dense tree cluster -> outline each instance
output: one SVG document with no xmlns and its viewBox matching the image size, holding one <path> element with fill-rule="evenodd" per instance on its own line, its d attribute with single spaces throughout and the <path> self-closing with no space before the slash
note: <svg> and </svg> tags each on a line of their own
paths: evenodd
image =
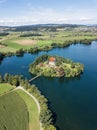
<svg viewBox="0 0 97 130">
<path fill-rule="evenodd" d="M 6 32 L 2 32 L 1 34 L 0 32 L 0 36 L 6 36 L 10 34 Z"/>
<path fill-rule="evenodd" d="M 28 49 L 28 52 L 33 54 L 34 53 L 38 53 L 40 51 L 39 48 L 40 47 L 35 46 L 32 48 Z"/>
<path fill-rule="evenodd" d="M 16 53 L 17 56 L 23 56 L 23 55 L 25 52 L 26 51 L 22 48 L 16 51 Z"/>
<path fill-rule="evenodd" d="M 21 34 L 20 37 L 25 37 L 38 36 L 44 36 L 42 34 L 36 33 L 31 34 L 33 33 L 28 33 L 26 34 Z"/>
<path fill-rule="evenodd" d="M 14 86 L 19 86 L 21 81 L 23 77 L 18 75 L 11 75 L 6 73 L 4 76 L 4 82 L 7 83 L 8 83 Z"/>
<path fill-rule="evenodd" d="M 0 42 L 0 45 L 5 46 L 9 46 L 5 44 L 3 44 L 5 43 Z"/>
<path fill-rule="evenodd" d="M 1 62 L 4 58 L 5 57 L 4 54 L 0 53 L 0 64 Z"/>
<path fill-rule="evenodd" d="M 58 48 L 64 48 L 64 47 L 67 47 L 73 44 L 78 44 L 78 43 L 85 44 L 85 45 L 88 45 L 91 44 L 91 43 L 94 39 L 72 40 L 72 41 L 69 40 L 62 43 L 57 43 L 57 42 L 55 42 L 50 45 L 54 48 L 58 47 Z M 96 39 L 95 40 L 96 40 Z"/>
</svg>

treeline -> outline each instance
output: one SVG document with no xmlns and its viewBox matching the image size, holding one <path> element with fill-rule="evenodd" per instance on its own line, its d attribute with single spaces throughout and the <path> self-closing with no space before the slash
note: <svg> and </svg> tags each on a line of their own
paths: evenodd
<svg viewBox="0 0 97 130">
<path fill-rule="evenodd" d="M 1 34 L 0 32 L 0 36 L 6 36 L 10 34 L 6 32 L 2 32 Z"/>
<path fill-rule="evenodd" d="M 9 56 L 13 56 L 14 55 L 19 56 L 23 56 L 23 54 L 27 52 L 28 53 L 35 54 L 33 53 L 38 53 L 40 51 L 48 51 L 54 48 L 62 48 L 70 46 L 72 44 L 78 44 L 79 43 L 87 45 L 92 44 L 90 43 L 94 40 L 97 40 L 97 39 L 85 39 L 83 40 L 74 40 L 72 41 L 68 40 L 70 41 L 66 41 L 63 43 L 58 43 L 54 42 L 48 45 L 45 45 L 41 47 L 39 46 L 33 46 L 32 48 L 26 49 L 21 48 L 16 51 L 17 52 L 6 52 L 8 53 L 4 52 L 0 53 L 0 58 L 1 60 L 3 56 L 4 59 L 4 57 Z M 0 44 L 6 46 L 8 46 L 2 43 Z"/>
<path fill-rule="evenodd" d="M 20 37 L 25 37 L 38 36 L 44 36 L 42 34 L 36 33 L 31 34 L 27 33 L 28 34 L 21 34 Z"/>
<path fill-rule="evenodd" d="M 2 62 L 5 57 L 9 57 L 14 56 L 21 57 L 25 54 L 24 53 L 28 52 L 28 51 L 22 48 L 20 49 L 15 52 L 9 52 L 5 53 L 7 52 L 3 52 L 1 53 L 0 51 L 0 64 Z M 3 45 L 2 43 L 1 45 Z"/>
<path fill-rule="evenodd" d="M 5 46 L 9 46 L 5 44 L 3 44 L 5 43 L 0 42 L 0 45 Z"/>
<path fill-rule="evenodd" d="M 36 31 L 37 31 L 41 29 L 50 30 L 54 31 L 59 28 L 66 28 L 67 27 L 72 28 L 79 27 L 82 25 L 70 24 L 36 24 L 38 25 L 34 25 L 22 26 L 14 27 L 14 30 L 11 30 L 11 27 L 10 30 L 13 31 L 33 31 L 31 30 Z"/>
<path fill-rule="evenodd" d="M 60 43 L 54 42 L 50 45 L 54 48 L 58 48 L 56 47 L 61 48 L 67 47 L 73 44 L 78 44 L 78 43 L 87 45 L 91 44 L 91 42 L 95 39 L 85 39 L 81 40 L 74 40 L 70 41 L 72 40 L 65 41 L 64 43 Z M 95 40 L 97 40 L 96 38 Z"/>
<path fill-rule="evenodd" d="M 71 60 L 67 58 L 61 57 L 57 55 L 55 55 L 53 56 L 56 60 L 56 66 L 59 66 L 63 63 L 73 64 L 74 62 Z M 36 59 L 31 65 L 35 65 L 35 66 L 42 62 L 42 63 L 46 61 L 49 61 L 49 58 L 52 57 L 52 55 L 45 54 L 41 56 L 40 56 L 37 58 Z"/>
<path fill-rule="evenodd" d="M 41 48 L 37 46 L 35 46 L 29 49 L 25 49 L 21 48 L 19 49 L 15 52 L 6 52 L 8 53 L 4 52 L 0 52 L 0 62 L 4 59 L 2 58 L 13 56 L 17 55 L 15 56 L 21 57 L 25 54 L 23 53 L 29 53 L 34 54 L 39 52 L 40 51 L 47 51 L 52 49 L 51 45 L 49 48 L 49 46 L 45 46 Z M 5 44 L 1 44 L 3 43 L 0 44 L 5 46 Z M 6 46 L 7 46 L 7 45 L 6 44 Z"/>
<path fill-rule="evenodd" d="M 15 87 L 21 86 L 35 97 L 38 101 L 40 105 L 41 111 L 40 110 L 40 115 L 39 119 L 42 125 L 43 130 L 56 130 L 55 126 L 54 125 L 54 120 L 53 115 L 51 111 L 48 106 L 48 101 L 41 93 L 35 85 L 31 85 L 27 79 L 25 79 L 27 78 L 23 79 L 23 76 L 19 75 L 11 75 L 6 73 L 3 78 L 0 74 L 0 83 L 9 83 L 10 85 L 17 86 Z"/>
</svg>

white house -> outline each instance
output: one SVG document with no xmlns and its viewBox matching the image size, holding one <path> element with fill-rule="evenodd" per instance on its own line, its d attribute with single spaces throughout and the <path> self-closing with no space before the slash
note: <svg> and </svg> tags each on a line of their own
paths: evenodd
<svg viewBox="0 0 97 130">
<path fill-rule="evenodd" d="M 54 57 L 50 57 L 49 60 L 49 65 L 51 66 L 55 66 L 56 59 Z"/>
</svg>

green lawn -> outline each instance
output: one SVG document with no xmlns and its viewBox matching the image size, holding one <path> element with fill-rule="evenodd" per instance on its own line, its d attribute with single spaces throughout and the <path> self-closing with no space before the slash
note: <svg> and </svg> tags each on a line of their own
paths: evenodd
<svg viewBox="0 0 97 130">
<path fill-rule="evenodd" d="M 0 84 L 0 95 L 1 95 L 13 89 L 14 89 L 14 87 L 8 84 L 4 83 L 5 84 Z"/>
<path fill-rule="evenodd" d="M 28 110 L 26 104 L 22 98 L 15 92 L 11 92 L 11 93 L 6 94 L 2 96 L 0 96 L 0 130 L 28 130 L 29 126 L 28 128 L 28 119 L 29 121 Z"/>
<path fill-rule="evenodd" d="M 14 39 L 9 39 L 11 40 L 5 40 L 3 43 L 7 45 L 9 45 L 7 46 L 15 49 L 19 49 L 23 47 L 23 46 L 18 44 L 14 42 Z M 16 40 L 18 40 L 17 38 Z"/>
<path fill-rule="evenodd" d="M 29 115 L 29 130 L 40 130 L 40 126 L 39 117 L 38 109 L 36 104 L 34 100 L 28 95 L 23 91 L 21 90 L 16 90 L 17 93 L 22 97 L 26 104 L 28 109 Z"/>
<path fill-rule="evenodd" d="M 11 92 L 11 90 L 15 87 L 8 85 L 10 84 L 0 84 L 0 130 L 40 130 L 40 126 L 39 117 L 38 108 L 36 103 L 33 99 L 22 90 L 16 90 Z"/>
</svg>

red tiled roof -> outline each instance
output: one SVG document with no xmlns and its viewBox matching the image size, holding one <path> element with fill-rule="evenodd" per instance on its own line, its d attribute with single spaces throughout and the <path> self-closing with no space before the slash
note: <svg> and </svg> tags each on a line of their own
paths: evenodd
<svg viewBox="0 0 97 130">
<path fill-rule="evenodd" d="M 54 57 L 50 57 L 49 60 L 50 61 L 55 62 L 55 58 Z"/>
</svg>

